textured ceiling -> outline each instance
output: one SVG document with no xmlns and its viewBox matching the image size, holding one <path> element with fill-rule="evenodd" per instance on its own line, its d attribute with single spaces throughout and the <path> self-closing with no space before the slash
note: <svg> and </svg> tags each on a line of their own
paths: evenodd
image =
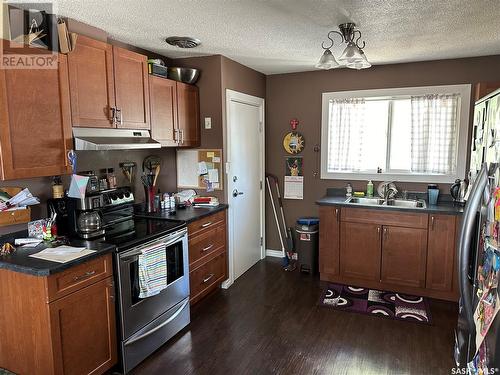
<svg viewBox="0 0 500 375">
<path fill-rule="evenodd" d="M 343 22 L 356 22 L 367 44 L 365 52 L 372 64 L 381 64 L 440 59 L 500 54 L 500 2 L 496 0 L 270 0 L 56 0 L 58 13 L 106 30 L 112 38 L 174 58 L 200 55 L 221 54 L 266 74 L 314 70 L 314 65 L 322 54 L 321 41 L 326 39 L 327 32 Z M 167 45 L 163 38 L 173 35 L 191 36 L 201 39 L 202 45 L 194 50 L 183 50 Z M 337 57 L 342 50 L 338 47 L 332 50 Z"/>
</svg>

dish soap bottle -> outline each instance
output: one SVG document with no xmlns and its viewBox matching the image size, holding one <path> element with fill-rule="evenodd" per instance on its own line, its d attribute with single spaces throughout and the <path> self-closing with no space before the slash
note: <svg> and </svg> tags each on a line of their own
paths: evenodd
<svg viewBox="0 0 500 375">
<path fill-rule="evenodd" d="M 367 184 L 367 197 L 373 197 L 373 188 L 374 186 L 371 180 L 369 180 Z"/>
</svg>

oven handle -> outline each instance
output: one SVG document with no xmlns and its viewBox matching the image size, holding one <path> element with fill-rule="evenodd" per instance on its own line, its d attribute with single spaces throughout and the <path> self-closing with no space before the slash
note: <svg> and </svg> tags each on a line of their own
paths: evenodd
<svg viewBox="0 0 500 375">
<path fill-rule="evenodd" d="M 134 343 L 147 337 L 159 330 L 172 321 L 179 315 L 189 302 L 189 299 L 186 299 L 186 300 L 179 308 L 175 313 L 164 322 L 152 329 L 140 335 L 125 343 L 124 346 L 128 346 L 134 344 Z"/>
<path fill-rule="evenodd" d="M 180 239 L 184 237 L 188 231 L 185 229 L 181 231 L 174 237 L 172 238 L 167 237 L 159 240 L 156 240 L 142 246 L 138 249 L 120 254 L 119 258 L 123 261 L 127 261 L 137 256 L 142 254 L 143 249 L 150 247 L 154 244 L 156 243 L 160 245 L 161 244 L 167 247 L 176 242 Z M 166 238 L 168 241 L 164 243 L 163 242 Z"/>
</svg>

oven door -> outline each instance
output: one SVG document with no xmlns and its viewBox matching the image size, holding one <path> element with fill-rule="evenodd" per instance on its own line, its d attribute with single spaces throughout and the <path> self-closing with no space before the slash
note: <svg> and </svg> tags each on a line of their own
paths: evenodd
<svg viewBox="0 0 500 375">
<path fill-rule="evenodd" d="M 180 230 L 145 244 L 117 254 L 119 295 L 122 339 L 123 341 L 187 297 L 189 296 L 188 248 L 187 235 L 187 228 Z M 157 295 L 143 299 L 139 298 L 139 276 L 138 261 L 143 249 L 153 247 L 161 246 L 165 249 L 167 262 L 167 288 L 163 290 Z"/>
</svg>

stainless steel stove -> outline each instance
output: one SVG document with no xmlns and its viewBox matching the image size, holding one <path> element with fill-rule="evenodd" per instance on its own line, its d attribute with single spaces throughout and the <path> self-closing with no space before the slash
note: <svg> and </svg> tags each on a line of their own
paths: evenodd
<svg viewBox="0 0 500 375">
<path fill-rule="evenodd" d="M 105 205 L 101 212 L 103 216 L 105 235 L 102 241 L 116 245 L 115 262 L 115 275 L 118 295 L 119 327 L 119 343 L 122 372 L 127 373 L 190 323 L 189 292 L 188 247 L 186 223 L 181 221 L 137 218 L 133 216 L 134 195 L 121 188 L 116 191 L 107 191 L 103 200 Z M 145 249 L 164 249 L 167 265 L 167 287 L 158 294 L 147 298 L 140 298 L 139 275 L 139 258 Z"/>
</svg>

